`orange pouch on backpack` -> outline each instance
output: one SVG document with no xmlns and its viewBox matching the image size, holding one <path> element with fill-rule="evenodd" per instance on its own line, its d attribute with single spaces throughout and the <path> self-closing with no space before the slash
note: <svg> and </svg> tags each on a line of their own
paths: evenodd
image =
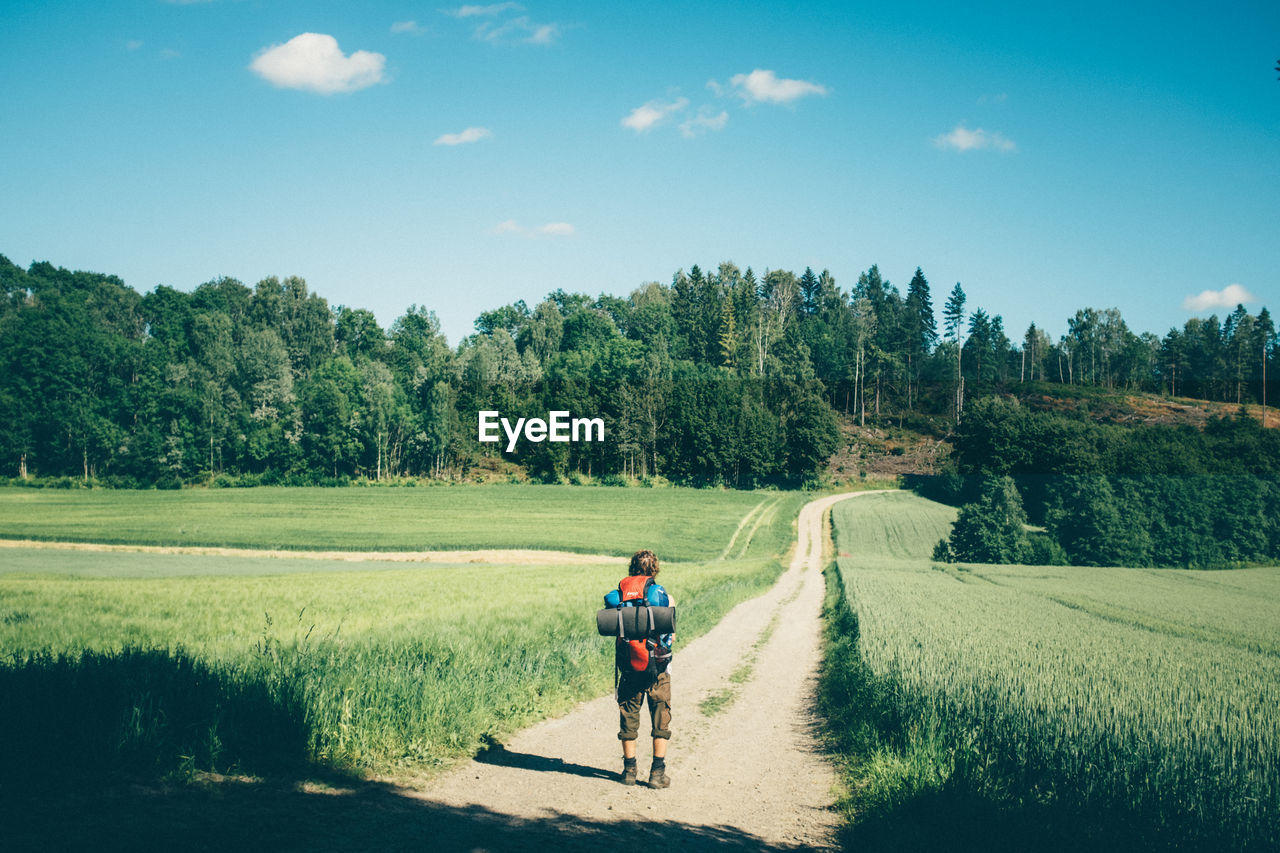
<svg viewBox="0 0 1280 853">
<path fill-rule="evenodd" d="M 646 642 L 642 640 L 638 641 L 627 641 L 629 660 L 632 670 L 639 672 L 643 672 L 649 668 L 650 657 Z"/>
</svg>

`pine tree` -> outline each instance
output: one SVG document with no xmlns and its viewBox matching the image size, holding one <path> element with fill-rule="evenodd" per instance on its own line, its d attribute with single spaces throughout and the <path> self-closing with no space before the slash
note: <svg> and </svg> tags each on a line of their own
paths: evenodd
<svg viewBox="0 0 1280 853">
<path fill-rule="evenodd" d="M 908 286 L 906 301 L 911 318 L 911 326 L 915 339 L 912 343 L 926 353 L 937 343 L 938 334 L 931 297 L 929 284 L 921 268 L 918 266 Z"/>
<path fill-rule="evenodd" d="M 810 316 L 818 313 L 820 298 L 820 287 L 818 279 L 810 266 L 806 268 L 800 280 L 800 285 L 803 313 Z"/>
<path fill-rule="evenodd" d="M 907 372 L 907 398 L 908 409 L 912 408 L 914 385 L 918 384 L 918 374 L 927 356 L 937 342 L 938 336 L 928 281 L 918 266 L 909 284 L 905 303 L 904 330 L 908 337 L 906 350 Z"/>
<path fill-rule="evenodd" d="M 719 340 L 722 362 L 727 368 L 736 369 L 737 365 L 737 350 L 738 346 L 733 301 L 729 294 L 722 301 L 722 314 Z"/>
<path fill-rule="evenodd" d="M 1276 330 L 1270 314 L 1267 308 L 1263 306 L 1257 318 L 1256 326 L 1261 343 L 1261 400 L 1263 412 L 1263 424 L 1265 429 L 1267 423 L 1267 363 L 1275 346 Z"/>
<path fill-rule="evenodd" d="M 959 282 L 956 283 L 944 307 L 944 326 L 947 337 L 958 341 L 958 334 L 966 314 L 965 310 L 966 296 Z"/>
<path fill-rule="evenodd" d="M 966 297 L 960 283 L 957 282 L 950 295 L 944 307 L 944 325 L 947 337 L 955 344 L 957 364 L 956 368 L 955 417 L 959 420 L 963 405 L 963 395 L 962 352 L 959 337 L 965 315 L 965 307 Z"/>
</svg>

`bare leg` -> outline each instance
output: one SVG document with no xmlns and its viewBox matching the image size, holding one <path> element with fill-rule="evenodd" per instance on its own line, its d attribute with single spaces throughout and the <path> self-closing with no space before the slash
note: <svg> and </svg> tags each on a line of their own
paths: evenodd
<svg viewBox="0 0 1280 853">
<path fill-rule="evenodd" d="M 624 759 L 634 759 L 636 756 L 636 739 L 622 741 Z M 664 753 L 665 751 L 665 741 L 664 743 Z M 655 739 L 655 745 L 657 742 Z"/>
<path fill-rule="evenodd" d="M 668 739 L 664 738 L 653 738 L 653 756 L 656 758 L 665 758 L 668 743 Z M 635 751 L 634 742 L 627 742 L 631 744 L 632 756 Z"/>
</svg>

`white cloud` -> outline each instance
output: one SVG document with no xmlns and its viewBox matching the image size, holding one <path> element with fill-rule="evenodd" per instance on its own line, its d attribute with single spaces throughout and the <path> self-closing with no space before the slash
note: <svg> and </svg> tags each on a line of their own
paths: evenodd
<svg viewBox="0 0 1280 853">
<path fill-rule="evenodd" d="M 656 100 L 650 101 L 634 110 L 620 121 L 621 125 L 629 128 L 639 133 L 647 132 L 665 121 L 673 114 L 685 110 L 689 103 L 688 99 L 681 97 L 673 101 L 667 102 Z"/>
<path fill-rule="evenodd" d="M 729 120 L 729 115 L 727 111 L 722 110 L 717 114 L 712 107 L 700 107 L 697 114 L 681 123 L 679 128 L 682 135 L 687 138 L 693 138 L 703 133 L 722 130 Z"/>
<path fill-rule="evenodd" d="M 446 10 L 446 14 L 460 18 L 483 16 L 492 17 L 510 10 L 522 10 L 523 6 L 514 2 L 505 2 L 489 5 L 465 5 L 453 10 Z"/>
<path fill-rule="evenodd" d="M 417 23 L 417 21 L 410 20 L 406 21 L 401 21 L 393 23 L 390 28 L 390 32 L 394 34 L 400 34 L 419 35 L 425 32 L 425 29 Z"/>
<path fill-rule="evenodd" d="M 181 58 L 182 54 L 176 50 L 166 48 L 160 52 L 160 57 L 163 59 L 174 59 Z"/>
<path fill-rule="evenodd" d="M 1182 307 L 1185 311 L 1200 312 L 1216 308 L 1233 308 L 1237 305 L 1248 304 L 1256 302 L 1257 298 L 1241 285 L 1237 283 L 1233 283 L 1218 291 L 1210 290 L 1205 290 L 1197 295 L 1187 297 L 1183 300 Z"/>
<path fill-rule="evenodd" d="M 140 40 L 130 40 L 126 42 L 126 49 L 130 51 L 135 51 L 139 49 L 143 46 L 144 42 Z"/>
<path fill-rule="evenodd" d="M 969 130 L 960 124 L 950 132 L 934 138 L 934 144 L 939 148 L 956 150 L 961 152 L 975 150 L 993 149 L 1007 153 L 1016 151 L 1016 144 L 999 133 L 986 131 L 980 128 Z"/>
<path fill-rule="evenodd" d="M 474 143 L 492 137 L 492 131 L 483 127 L 470 127 L 458 133 L 451 133 L 442 135 L 435 140 L 433 144 L 438 145 L 455 146 L 461 144 Z"/>
<path fill-rule="evenodd" d="M 1007 103 L 1008 97 L 1007 93 L 1000 93 L 998 94 L 981 96 L 978 100 L 978 105 L 999 104 Z"/>
<path fill-rule="evenodd" d="M 283 44 L 277 44 L 258 52 L 248 68 L 277 87 L 299 89 L 325 94 L 356 91 L 382 82 L 386 59 L 382 54 L 365 51 L 355 51 L 349 56 L 343 54 L 336 39 L 330 35 L 314 33 L 303 33 Z"/>
<path fill-rule="evenodd" d="M 813 82 L 795 79 L 778 78 L 773 70 L 757 69 L 747 74 L 737 74 L 730 79 L 730 84 L 747 105 L 759 102 L 785 104 L 810 95 L 827 95 L 829 90 L 824 86 Z M 712 87 L 714 92 L 719 88 L 718 84 Z"/>
<path fill-rule="evenodd" d="M 553 222 L 534 227 L 527 227 L 520 224 L 515 220 L 511 219 L 501 223 L 494 228 L 494 234 L 513 234 L 528 238 L 543 236 L 572 236 L 577 231 L 572 224 L 565 222 Z"/>
</svg>

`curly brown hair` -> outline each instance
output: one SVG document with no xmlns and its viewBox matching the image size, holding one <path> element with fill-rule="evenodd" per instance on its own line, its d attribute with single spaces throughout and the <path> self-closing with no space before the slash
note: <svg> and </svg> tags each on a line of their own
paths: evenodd
<svg viewBox="0 0 1280 853">
<path fill-rule="evenodd" d="M 629 570 L 629 576 L 647 575 L 645 576 L 656 577 L 660 570 L 658 558 L 651 550 L 646 549 L 635 552 L 630 561 Z"/>
</svg>

